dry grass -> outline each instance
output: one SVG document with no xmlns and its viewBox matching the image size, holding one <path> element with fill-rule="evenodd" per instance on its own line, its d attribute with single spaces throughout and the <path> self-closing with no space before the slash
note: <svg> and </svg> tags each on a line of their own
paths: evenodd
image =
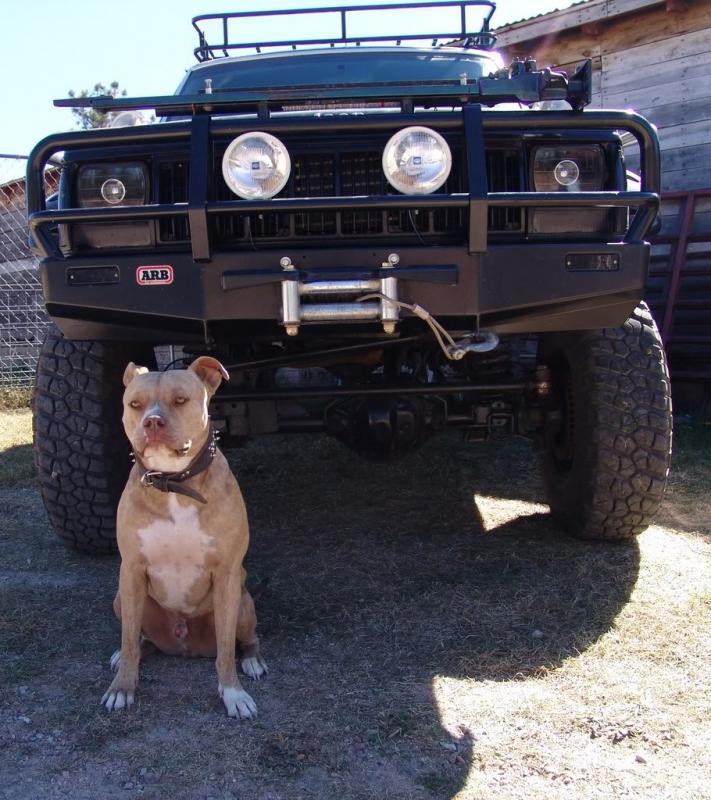
<svg viewBox="0 0 711 800">
<path fill-rule="evenodd" d="M 0 388 L 0 411 L 25 409 L 30 406 L 32 390 L 27 388 L 6 388 Z"/>
<path fill-rule="evenodd" d="M 0 581 L 0 671 L 5 692 L 0 711 L 2 797 L 85 798 L 339 798 L 343 800 L 443 798 L 696 798 L 711 797 L 707 784 L 711 765 L 711 689 L 707 664 L 711 633 L 711 555 L 708 538 L 709 442 L 704 431 L 681 432 L 677 475 L 659 523 L 631 545 L 603 546 L 569 541 L 554 529 L 541 502 L 533 461 L 526 445 L 493 443 L 471 448 L 453 438 L 434 440 L 399 462 L 377 466 L 363 461 L 333 441 L 300 437 L 264 439 L 231 456 L 251 512 L 252 544 L 247 564 L 252 581 L 270 577 L 270 587 L 258 606 L 264 652 L 273 670 L 266 681 L 250 688 L 261 709 L 256 723 L 235 723 L 222 716 L 211 663 L 153 657 L 144 664 L 136 711 L 110 718 L 97 703 L 110 678 L 106 660 L 119 639 L 109 606 L 116 581 L 117 562 L 80 557 L 62 548 L 48 528 L 29 472 L 28 414 L 1 416 L 0 504 L 6 510 L 0 535 L 4 555 Z"/>
<path fill-rule="evenodd" d="M 678 425 L 675 434 L 675 446 L 674 469 L 670 477 L 670 485 L 676 497 L 685 494 L 695 498 L 708 492 L 711 469 L 711 423 L 702 425 Z"/>
<path fill-rule="evenodd" d="M 711 635 L 709 612 L 711 604 L 711 579 L 707 543 L 674 535 L 668 530 L 652 527 L 640 540 L 640 572 L 629 598 L 605 632 L 584 651 L 570 655 L 536 679 L 501 682 L 437 678 L 434 685 L 443 727 L 469 745 L 473 764 L 460 797 L 544 798 L 549 797 L 591 798 L 627 796 L 649 798 L 700 798 L 710 796 L 708 787 L 711 708 L 711 686 L 706 661 Z"/>
</svg>

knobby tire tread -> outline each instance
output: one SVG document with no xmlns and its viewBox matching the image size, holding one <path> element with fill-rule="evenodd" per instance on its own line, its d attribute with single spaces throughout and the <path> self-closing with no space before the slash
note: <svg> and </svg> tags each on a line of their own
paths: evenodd
<svg viewBox="0 0 711 800">
<path fill-rule="evenodd" d="M 140 349 L 122 344 L 67 340 L 53 325 L 44 342 L 38 362 L 33 400 L 33 429 L 35 462 L 43 501 L 53 527 L 63 542 L 82 553 L 103 554 L 116 552 L 116 508 L 130 468 L 129 444 L 121 425 L 122 405 L 122 377 L 126 364 L 138 354 L 153 357 L 144 345 Z"/>
<path fill-rule="evenodd" d="M 671 459 L 672 427 L 670 384 L 664 349 L 655 323 L 645 303 L 641 303 L 621 327 L 560 336 L 559 342 L 572 373 L 575 414 L 575 450 L 572 466 L 565 475 L 557 468 L 549 450 L 543 454 L 543 470 L 552 514 L 568 532 L 580 538 L 613 541 L 631 540 L 645 530 L 656 513 L 663 498 Z"/>
</svg>

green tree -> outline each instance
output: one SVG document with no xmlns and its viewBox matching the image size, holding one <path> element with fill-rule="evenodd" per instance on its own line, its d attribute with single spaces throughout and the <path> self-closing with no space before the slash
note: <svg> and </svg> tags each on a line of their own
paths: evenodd
<svg viewBox="0 0 711 800">
<path fill-rule="evenodd" d="M 81 129 L 101 128 L 109 126 L 118 112 L 106 112 L 89 107 L 74 107 L 71 112 L 75 115 L 75 121 Z M 92 90 L 81 90 L 78 94 L 72 90 L 68 91 L 69 98 L 80 98 L 108 96 L 114 98 L 127 95 L 126 89 L 120 89 L 118 81 L 113 81 L 108 88 L 103 83 L 96 83 Z"/>
</svg>

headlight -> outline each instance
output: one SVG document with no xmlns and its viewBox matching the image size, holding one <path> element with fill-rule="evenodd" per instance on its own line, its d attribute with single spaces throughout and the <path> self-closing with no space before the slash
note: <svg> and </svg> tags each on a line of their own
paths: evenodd
<svg viewBox="0 0 711 800">
<path fill-rule="evenodd" d="M 598 191 L 603 189 L 606 179 L 605 159 L 603 149 L 598 145 L 576 145 L 564 146 L 553 145 L 536 147 L 533 156 L 533 186 L 536 191 L 550 192 L 561 191 Z"/>
<path fill-rule="evenodd" d="M 428 194 L 434 192 L 444 184 L 450 173 L 452 162 L 451 152 L 447 143 L 439 133 L 428 128 L 420 126 L 413 126 L 402 129 L 392 136 L 385 147 L 382 159 L 383 170 L 388 181 L 395 189 L 406 194 Z"/>
<path fill-rule="evenodd" d="M 245 199 L 268 199 L 279 193 L 287 183 L 291 168 L 291 163 L 288 151 L 282 142 L 270 134 L 262 132 L 249 132 L 239 136 L 230 143 L 223 157 L 222 165 L 223 177 L 231 191 Z"/>
<path fill-rule="evenodd" d="M 77 198 L 79 207 L 87 208 L 141 205 L 147 203 L 147 189 L 148 185 L 147 170 L 144 164 L 101 164 L 99 165 L 84 165 L 79 168 L 77 179 Z"/>
<path fill-rule="evenodd" d="M 604 190 L 608 184 L 608 171 L 605 150 L 598 144 L 552 144 L 535 146 L 531 155 L 532 172 L 531 179 L 533 190 L 543 192 L 583 192 Z M 528 229 L 530 234 L 551 235 L 577 235 L 610 236 L 623 226 L 617 210 L 603 208 L 569 208 L 531 209 L 528 215 Z"/>
</svg>

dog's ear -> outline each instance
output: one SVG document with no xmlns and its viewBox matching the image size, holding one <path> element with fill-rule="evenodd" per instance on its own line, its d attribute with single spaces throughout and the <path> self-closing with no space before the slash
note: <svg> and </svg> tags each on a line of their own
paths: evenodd
<svg viewBox="0 0 711 800">
<path fill-rule="evenodd" d="M 222 380 L 229 380 L 229 375 L 226 369 L 217 359 L 207 356 L 201 356 L 191 363 L 189 370 L 193 371 L 200 379 L 206 387 L 210 396 L 212 396 L 219 386 Z"/>
<path fill-rule="evenodd" d="M 149 372 L 148 367 L 138 366 L 132 362 L 130 362 L 125 369 L 123 377 L 123 384 L 126 388 L 130 384 L 133 379 L 139 375 L 145 374 Z"/>
</svg>

